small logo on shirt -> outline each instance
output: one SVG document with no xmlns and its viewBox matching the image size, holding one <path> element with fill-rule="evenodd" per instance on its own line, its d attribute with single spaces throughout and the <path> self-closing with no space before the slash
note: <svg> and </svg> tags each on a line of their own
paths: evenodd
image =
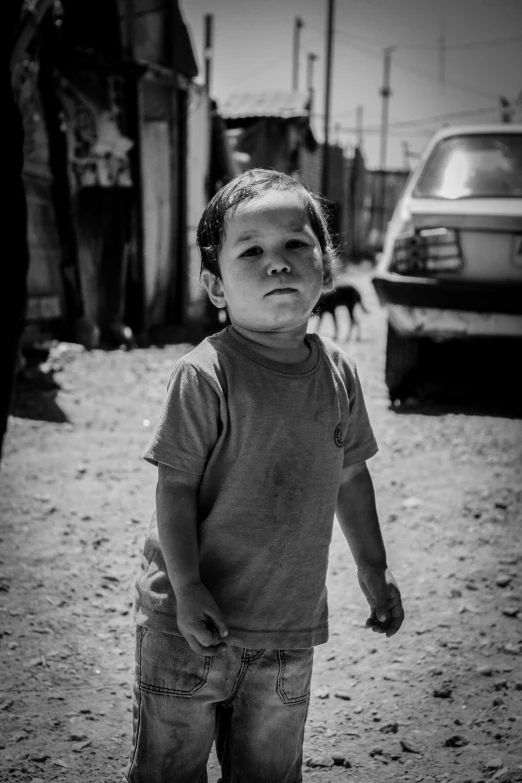
<svg viewBox="0 0 522 783">
<path fill-rule="evenodd" d="M 344 445 L 344 441 L 341 422 L 339 423 L 336 428 L 334 432 L 334 441 L 336 446 L 340 448 Z"/>
</svg>

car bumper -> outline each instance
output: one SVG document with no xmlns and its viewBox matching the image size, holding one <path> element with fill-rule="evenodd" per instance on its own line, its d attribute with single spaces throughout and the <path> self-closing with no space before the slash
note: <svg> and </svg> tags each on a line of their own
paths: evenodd
<svg viewBox="0 0 522 783">
<path fill-rule="evenodd" d="M 381 304 L 386 306 L 390 322 L 399 333 L 427 337 L 438 340 L 473 337 L 522 337 L 522 283 L 517 281 L 489 283 L 473 281 L 452 281 L 436 279 L 421 279 L 389 274 L 379 274 L 373 277 L 372 281 Z"/>
</svg>

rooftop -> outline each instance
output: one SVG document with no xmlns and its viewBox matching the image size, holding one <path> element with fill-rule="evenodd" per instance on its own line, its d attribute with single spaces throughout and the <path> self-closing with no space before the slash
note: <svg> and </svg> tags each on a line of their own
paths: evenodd
<svg viewBox="0 0 522 783">
<path fill-rule="evenodd" d="M 241 119 L 250 118 L 273 117 L 288 119 L 308 116 L 308 103 L 309 97 L 306 92 L 287 90 L 278 90 L 274 91 L 233 93 L 219 106 L 219 113 L 225 119 Z"/>
</svg>

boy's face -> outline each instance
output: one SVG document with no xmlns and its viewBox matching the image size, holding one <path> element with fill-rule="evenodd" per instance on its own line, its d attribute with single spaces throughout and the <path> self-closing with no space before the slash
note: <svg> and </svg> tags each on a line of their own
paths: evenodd
<svg viewBox="0 0 522 783">
<path fill-rule="evenodd" d="M 224 239 L 219 257 L 221 279 L 217 280 L 209 273 L 203 276 L 203 282 L 212 301 L 218 307 L 227 307 L 231 322 L 244 328 L 259 331 L 285 331 L 306 324 L 325 284 L 330 282 L 332 273 L 324 269 L 322 251 L 301 200 L 295 193 L 274 191 L 241 204 L 226 220 Z"/>
</svg>

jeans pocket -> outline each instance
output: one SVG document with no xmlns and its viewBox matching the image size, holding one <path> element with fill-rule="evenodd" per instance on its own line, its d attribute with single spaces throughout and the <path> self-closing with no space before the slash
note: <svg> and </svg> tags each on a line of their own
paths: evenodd
<svg viewBox="0 0 522 783">
<path fill-rule="evenodd" d="M 284 704 L 295 704 L 304 702 L 309 698 L 313 661 L 313 648 L 285 650 L 278 650 L 279 664 L 279 671 L 277 683 L 277 692 Z"/>
<path fill-rule="evenodd" d="M 212 658 L 199 656 L 193 652 L 184 638 L 147 628 L 141 628 L 141 635 L 139 678 L 139 683 L 142 690 L 154 693 L 186 697 L 191 697 L 206 685 L 212 662 Z"/>
</svg>

